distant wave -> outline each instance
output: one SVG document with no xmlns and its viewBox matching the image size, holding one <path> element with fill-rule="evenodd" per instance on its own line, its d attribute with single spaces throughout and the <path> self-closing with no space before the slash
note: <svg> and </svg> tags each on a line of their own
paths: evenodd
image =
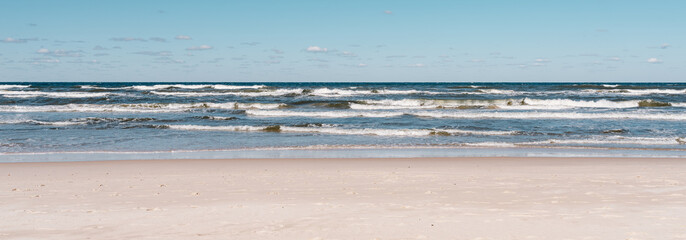
<svg viewBox="0 0 686 240">
<path fill-rule="evenodd" d="M 270 103 L 248 103 L 229 102 L 225 103 L 190 103 L 186 104 L 174 103 L 150 103 L 128 104 L 78 104 L 56 105 L 27 106 L 15 105 L 0 105 L 0 112 L 173 112 L 186 111 L 196 109 L 277 109 L 285 106 L 284 104 Z"/>
<path fill-rule="evenodd" d="M 122 95 L 122 94 L 106 92 L 90 93 L 92 92 L 53 92 L 31 91 L 12 91 L 0 90 L 0 95 L 3 95 L 4 97 L 23 98 L 43 97 L 56 98 L 84 98 L 105 97 L 111 95 Z"/>
<path fill-rule="evenodd" d="M 27 88 L 31 86 L 29 85 L 0 85 L 0 89 L 4 89 L 21 88 Z"/>
<path fill-rule="evenodd" d="M 257 89 L 267 87 L 264 85 L 253 85 L 247 86 L 235 85 L 213 84 L 193 84 L 189 85 L 185 84 L 162 84 L 158 85 L 154 85 L 150 86 L 146 85 L 141 85 L 121 87 L 104 87 L 88 85 L 82 85 L 78 87 L 85 89 L 92 89 L 115 90 L 133 89 L 138 90 L 145 91 L 177 88 L 178 89 L 212 89 L 223 90 L 246 89 Z"/>
</svg>

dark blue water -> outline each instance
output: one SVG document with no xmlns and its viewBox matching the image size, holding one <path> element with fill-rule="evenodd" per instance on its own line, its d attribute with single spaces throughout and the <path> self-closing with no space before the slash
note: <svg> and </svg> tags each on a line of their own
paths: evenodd
<svg viewBox="0 0 686 240">
<path fill-rule="evenodd" d="M 472 147 L 523 148 L 661 149 L 686 150 L 686 83 L 1 83 L 0 88 L 0 153 L 88 152 L 99 151 L 136 152 L 250 149 L 276 148 L 315 149 L 362 147 L 435 147 L 458 148 Z"/>
</svg>

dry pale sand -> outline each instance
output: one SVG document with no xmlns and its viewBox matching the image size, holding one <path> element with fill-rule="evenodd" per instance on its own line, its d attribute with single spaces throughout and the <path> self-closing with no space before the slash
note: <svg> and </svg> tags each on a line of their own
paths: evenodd
<svg viewBox="0 0 686 240">
<path fill-rule="evenodd" d="M 450 158 L 436 159 L 419 158 L 415 159 L 304 159 L 238 160 L 166 160 L 53 163 L 3 163 L 0 167 L 0 239 L 686 239 L 686 159 L 591 159 L 569 158 Z"/>
</svg>

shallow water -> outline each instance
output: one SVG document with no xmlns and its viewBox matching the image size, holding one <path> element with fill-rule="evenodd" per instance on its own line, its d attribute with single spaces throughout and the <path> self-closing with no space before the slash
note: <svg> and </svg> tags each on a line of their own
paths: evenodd
<svg viewBox="0 0 686 240">
<path fill-rule="evenodd" d="M 523 148 L 566 148 L 621 149 L 686 151 L 686 83 L 191 83 L 1 83 L 0 88 L 0 152 L 14 157 L 18 153 L 90 152 L 149 152 L 215 150 L 286 149 L 309 149 L 413 147 L 469 148 L 474 147 Z"/>
</svg>

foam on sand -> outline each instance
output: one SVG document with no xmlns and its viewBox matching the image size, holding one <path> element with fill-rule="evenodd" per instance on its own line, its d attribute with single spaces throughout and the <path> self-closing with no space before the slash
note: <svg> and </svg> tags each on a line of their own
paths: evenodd
<svg viewBox="0 0 686 240">
<path fill-rule="evenodd" d="M 686 144 L 686 138 L 682 137 L 637 137 L 615 136 L 592 136 L 592 137 L 581 139 L 551 139 L 544 141 L 530 142 L 525 144 L 536 145 L 597 145 L 608 144 L 631 145 L 681 145 Z"/>
</svg>

